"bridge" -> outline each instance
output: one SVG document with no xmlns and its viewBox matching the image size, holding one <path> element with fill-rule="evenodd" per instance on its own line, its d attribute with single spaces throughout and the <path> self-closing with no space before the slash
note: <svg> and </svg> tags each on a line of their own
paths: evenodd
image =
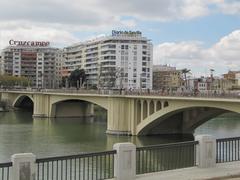
<svg viewBox="0 0 240 180">
<path fill-rule="evenodd" d="M 72 117 L 89 116 L 93 115 L 94 111 L 93 105 L 97 105 L 103 108 L 107 113 L 107 133 L 111 134 L 134 135 L 165 134 L 192 134 L 196 128 L 207 121 L 217 116 L 227 112 L 231 112 L 240 113 L 240 99 L 234 98 L 220 98 L 186 97 L 174 97 L 147 95 L 110 95 L 85 93 L 47 92 L 19 91 L 0 91 L 0 95 L 1 101 L 5 101 L 10 105 L 14 107 L 27 107 L 29 106 L 33 108 L 33 117 L 46 117 L 50 118 L 63 117 Z"/>
</svg>

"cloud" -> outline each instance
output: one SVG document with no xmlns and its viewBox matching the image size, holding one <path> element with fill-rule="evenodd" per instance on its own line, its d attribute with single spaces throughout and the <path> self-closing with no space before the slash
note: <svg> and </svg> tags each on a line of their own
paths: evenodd
<svg viewBox="0 0 240 180">
<path fill-rule="evenodd" d="M 240 1 L 238 0 L 219 0 L 216 5 L 217 5 L 218 9 L 223 13 L 225 14 L 236 15 L 234 14 L 240 15 Z"/>
<path fill-rule="evenodd" d="M 235 70 L 239 70 L 240 64 L 240 30 L 236 30 L 220 39 L 216 44 L 209 48 L 204 48 L 202 42 L 182 42 L 174 43 L 176 42 L 163 43 L 158 45 L 154 47 L 154 64 L 168 64 L 177 66 L 178 69 L 185 68 L 193 69 L 193 73 L 197 75 L 204 74 L 210 69 L 216 69 L 216 73 L 220 74 L 225 73 L 228 69 Z"/>
<path fill-rule="evenodd" d="M 65 46 L 63 45 L 74 43 L 79 41 L 79 39 L 71 34 L 71 33 L 65 30 L 57 29 L 49 27 L 41 27 L 33 25 L 25 24 L 22 22 L 20 23 L 4 23 L 0 24 L 0 30 L 1 28 L 0 35 L 0 49 L 1 49 L 7 46 L 10 39 L 21 40 L 33 40 L 48 41 L 53 42 L 52 46 L 61 47 Z"/>
<path fill-rule="evenodd" d="M 240 2 L 232 0 L 231 1 L 219 0 L 134 0 L 87 0 L 40 0 L 36 1 L 30 0 L 1 0 L 0 5 L 1 9 L 0 14 L 0 33 L 1 37 L 0 42 L 0 48 L 7 45 L 5 40 L 11 36 L 11 38 L 23 39 L 27 37 L 27 39 L 36 39 L 34 38 L 47 39 L 56 42 L 56 44 L 65 44 L 69 40 L 68 45 L 73 41 L 78 40 L 77 34 L 84 32 L 99 32 L 99 34 L 104 33 L 113 29 L 133 29 L 139 25 L 137 24 L 147 21 L 155 22 L 177 20 L 187 20 L 208 15 L 214 12 L 212 6 L 215 6 L 214 11 L 231 14 L 239 14 Z"/>
</svg>

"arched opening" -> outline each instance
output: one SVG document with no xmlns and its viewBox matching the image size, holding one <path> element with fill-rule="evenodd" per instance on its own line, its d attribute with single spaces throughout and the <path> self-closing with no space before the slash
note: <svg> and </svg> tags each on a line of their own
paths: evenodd
<svg viewBox="0 0 240 180">
<path fill-rule="evenodd" d="M 52 106 L 51 117 L 58 118 L 81 118 L 92 117 L 96 117 L 99 119 L 105 120 L 106 122 L 107 116 L 107 110 L 97 105 L 90 102 L 85 101 L 81 100 L 71 99 L 69 100 L 60 101 L 58 102 L 53 104 Z"/>
<path fill-rule="evenodd" d="M 158 118 L 154 120 L 153 120 L 147 124 L 139 130 L 138 135 L 144 135 L 165 134 L 193 134 L 195 129 L 204 123 L 218 116 L 230 111 L 223 109 L 216 108 L 210 107 L 195 107 L 191 108 L 186 108 L 164 113 Z"/>
<path fill-rule="evenodd" d="M 154 102 L 152 101 L 151 100 L 149 105 L 150 107 L 149 108 L 150 112 L 149 113 L 150 115 L 154 113 Z"/>
<path fill-rule="evenodd" d="M 169 105 L 169 104 L 166 100 L 164 103 L 164 107 L 168 107 Z"/>
<path fill-rule="evenodd" d="M 147 101 L 145 99 L 143 102 L 143 118 L 144 120 L 147 116 Z"/>
<path fill-rule="evenodd" d="M 141 121 L 141 101 L 139 100 L 137 100 L 136 112 L 137 116 L 137 123 L 138 125 Z"/>
<path fill-rule="evenodd" d="M 157 101 L 156 107 L 157 105 L 156 109 L 157 111 L 161 110 L 162 106 L 161 108 L 161 102 L 159 101 Z"/>
<path fill-rule="evenodd" d="M 19 97 L 16 101 L 13 106 L 14 108 L 24 110 L 33 112 L 33 108 L 34 104 L 31 98 L 27 96 L 22 96 L 20 97 Z"/>
</svg>

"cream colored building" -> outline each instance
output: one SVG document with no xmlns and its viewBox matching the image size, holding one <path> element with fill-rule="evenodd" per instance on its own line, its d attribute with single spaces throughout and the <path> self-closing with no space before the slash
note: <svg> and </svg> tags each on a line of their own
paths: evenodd
<svg viewBox="0 0 240 180">
<path fill-rule="evenodd" d="M 223 75 L 225 80 L 227 80 L 231 82 L 232 84 L 232 88 L 233 90 L 237 90 L 240 89 L 240 71 L 229 71 L 229 72 Z"/>
<path fill-rule="evenodd" d="M 153 53 L 152 44 L 148 38 L 143 37 L 141 32 L 137 31 L 136 32 L 128 31 L 113 31 L 112 35 L 94 39 L 90 41 L 83 42 L 75 45 L 64 48 L 64 53 L 65 63 L 63 67 L 63 76 L 69 76 L 72 71 L 76 69 L 84 69 L 87 76 L 87 82 L 90 87 L 100 88 L 135 89 L 152 89 L 152 69 Z"/>
<path fill-rule="evenodd" d="M 2 56 L 0 54 L 0 75 L 3 75 L 4 73 L 4 65 Z"/>
<path fill-rule="evenodd" d="M 174 67 L 169 66 L 165 65 L 154 65 L 153 68 L 153 89 L 158 90 L 175 90 L 182 85 L 183 81 L 181 77 L 182 75 L 181 70 L 178 70 Z"/>
</svg>

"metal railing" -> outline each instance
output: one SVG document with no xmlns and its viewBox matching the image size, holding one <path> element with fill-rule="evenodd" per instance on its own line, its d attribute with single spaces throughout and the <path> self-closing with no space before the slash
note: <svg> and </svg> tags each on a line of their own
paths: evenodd
<svg viewBox="0 0 240 180">
<path fill-rule="evenodd" d="M 10 180 L 10 168 L 12 167 L 12 163 L 10 162 L 8 163 L 0 163 L 0 180 Z"/>
<path fill-rule="evenodd" d="M 115 150 L 108 151 L 102 152 L 92 153 L 76 155 L 66 156 L 47 158 L 37 159 L 36 161 L 37 165 L 36 180 L 87 180 L 108 179 L 114 177 L 114 154 L 116 154 Z"/>
<path fill-rule="evenodd" d="M 228 138 L 218 139 L 216 141 L 216 162 L 219 163 L 227 162 L 238 161 L 240 160 L 240 137 L 236 137 L 232 138 Z"/>
<path fill-rule="evenodd" d="M 196 146 L 198 143 L 198 141 L 191 141 L 187 142 L 171 143 L 169 144 L 157 145 L 142 147 L 138 147 L 136 151 L 136 173 L 139 174 L 154 172 L 175 169 L 189 167 L 196 166 Z"/>
<path fill-rule="evenodd" d="M 105 89 L 107 90 L 102 89 L 97 90 L 89 89 L 81 89 L 77 90 L 76 88 L 70 89 L 71 88 L 67 89 L 0 89 L 1 92 L 11 91 L 16 92 L 22 92 L 43 93 L 68 93 L 72 94 L 72 93 L 76 94 L 80 94 L 107 95 L 122 95 L 127 96 L 125 95 L 132 96 L 158 96 L 171 97 L 175 97 L 204 98 L 215 98 L 222 99 L 226 98 L 230 99 L 234 98 L 240 98 L 240 91 L 231 91 L 224 93 L 218 93 L 210 92 L 194 94 L 193 92 L 169 92 L 169 93 L 156 90 L 111 90 Z"/>
</svg>

